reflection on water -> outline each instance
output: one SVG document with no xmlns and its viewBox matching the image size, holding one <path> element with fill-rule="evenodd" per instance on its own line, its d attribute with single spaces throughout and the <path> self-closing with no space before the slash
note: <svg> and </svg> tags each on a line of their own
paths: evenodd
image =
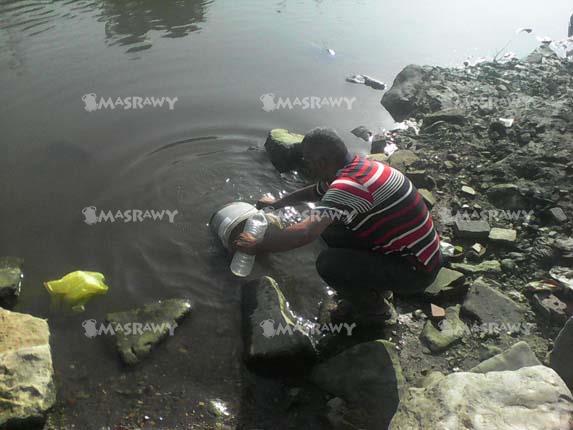
<svg viewBox="0 0 573 430">
<path fill-rule="evenodd" d="M 200 30 L 199 24 L 205 22 L 206 8 L 213 0 L 179 0 L 167 2 L 159 0 L 133 0 L 129 1 L 115 0 L 101 0 L 101 17 L 106 21 L 105 28 L 106 37 L 115 44 L 132 46 L 126 52 L 134 52 L 148 49 L 152 46 L 152 42 L 148 35 L 151 30 L 160 31 L 162 37 L 174 38 L 183 37 L 192 32 Z"/>
<path fill-rule="evenodd" d="M 4 2 L 0 4 L 0 52 L 7 50 L 11 55 L 11 69 L 22 65 L 17 46 L 22 38 L 33 37 L 54 29 L 59 21 L 77 19 L 79 14 L 93 13 L 96 20 L 105 24 L 105 35 L 109 45 L 131 46 L 126 52 L 135 52 L 151 48 L 153 44 L 149 32 L 154 31 L 160 32 L 160 37 L 179 38 L 201 29 L 200 24 L 205 23 L 206 11 L 213 0 L 179 0 L 166 2 L 159 0 L 105 0 L 91 1 L 62 0 L 40 1 L 29 0 Z"/>
</svg>

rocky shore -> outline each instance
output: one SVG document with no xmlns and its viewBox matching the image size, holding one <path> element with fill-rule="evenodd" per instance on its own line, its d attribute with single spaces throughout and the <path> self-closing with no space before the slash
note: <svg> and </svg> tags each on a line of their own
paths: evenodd
<svg viewBox="0 0 573 430">
<path fill-rule="evenodd" d="M 328 395 L 326 402 L 316 401 L 328 428 L 344 429 L 373 428 L 412 429 L 438 428 L 497 429 L 566 429 L 573 425 L 573 382 L 564 362 L 573 360 L 572 334 L 573 294 L 573 193 L 573 146 L 573 62 L 556 54 L 546 43 L 524 59 L 483 63 L 456 68 L 407 65 L 382 98 L 382 104 L 399 124 L 398 129 L 377 134 L 360 125 L 352 133 L 371 144 L 371 157 L 400 169 L 413 181 L 430 207 L 443 240 L 449 245 L 449 262 L 422 297 L 394 300 L 399 314 L 397 324 L 380 332 L 361 333 L 349 343 L 340 338 L 323 349 L 319 341 L 310 381 Z M 282 130 L 269 135 L 265 146 L 272 162 L 281 171 L 303 168 L 299 155 L 302 136 Z M 391 358 L 368 357 L 374 341 L 382 344 Z M 289 166 L 276 162 L 286 150 L 289 154 Z"/>
</svg>

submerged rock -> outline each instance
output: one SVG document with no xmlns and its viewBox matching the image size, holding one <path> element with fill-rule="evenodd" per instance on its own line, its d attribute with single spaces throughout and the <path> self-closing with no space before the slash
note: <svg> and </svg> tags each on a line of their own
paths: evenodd
<svg viewBox="0 0 573 430">
<path fill-rule="evenodd" d="M 54 374 L 49 339 L 50 334 L 48 325 L 45 320 L 25 314 L 8 311 L 0 308 L 0 428 L 6 429 L 25 428 L 33 428 L 45 421 L 45 412 L 54 405 L 56 398 L 56 391 L 54 383 Z"/>
<path fill-rule="evenodd" d="M 523 341 L 520 341 L 511 346 L 509 349 L 482 362 L 470 370 L 470 372 L 481 373 L 485 373 L 493 371 L 503 371 L 516 370 L 524 367 L 541 365 L 542 364 L 537 358 L 527 343 Z"/>
<path fill-rule="evenodd" d="M 356 345 L 320 364 L 316 365 L 311 374 L 311 380 L 323 390 L 348 402 L 351 409 L 358 409 L 362 411 L 366 421 L 356 427 L 361 428 L 387 428 L 388 425 L 398 406 L 404 385 L 404 380 L 394 344 L 384 340 L 377 340 Z"/>
<path fill-rule="evenodd" d="M 8 307 L 12 307 L 15 303 L 20 293 L 23 276 L 22 269 L 22 265 L 23 261 L 21 259 L 13 257 L 2 257 L 0 260 L 0 306 Z"/>
<path fill-rule="evenodd" d="M 572 316 L 567 322 L 555 340 L 553 349 L 550 354 L 550 365 L 559 375 L 565 382 L 572 391 L 573 389 L 573 320 Z"/>
<path fill-rule="evenodd" d="M 271 162 L 275 167 L 281 173 L 293 170 L 299 170 L 303 167 L 302 158 L 302 145 L 303 135 L 290 132 L 285 129 L 272 129 L 269 133 L 265 143 L 265 148 L 269 156 Z"/>
<path fill-rule="evenodd" d="M 245 359 L 250 363 L 261 367 L 287 365 L 298 366 L 306 361 L 314 358 L 315 352 L 312 340 L 308 335 L 307 322 L 295 315 L 290 309 L 287 301 L 275 280 L 270 277 L 266 276 L 247 283 L 242 287 L 244 340 Z"/>
<path fill-rule="evenodd" d="M 114 327 L 117 348 L 122 359 L 126 364 L 131 365 L 137 364 L 149 355 L 153 347 L 168 336 L 173 335 L 178 322 L 191 312 L 191 305 L 188 300 L 180 299 L 168 299 L 156 303 L 148 304 L 140 308 L 108 314 L 105 319 Z"/>
<path fill-rule="evenodd" d="M 518 430 L 561 430 L 569 428 L 571 417 L 573 413 L 573 399 L 570 391 L 554 370 L 544 366 L 524 367 L 514 371 L 506 371 L 483 373 L 460 372 L 451 374 L 436 380 L 424 388 L 410 388 L 404 397 L 397 412 L 390 425 L 390 430 L 421 430 L 430 429 L 457 430 L 461 429 L 472 430 Z"/>
</svg>

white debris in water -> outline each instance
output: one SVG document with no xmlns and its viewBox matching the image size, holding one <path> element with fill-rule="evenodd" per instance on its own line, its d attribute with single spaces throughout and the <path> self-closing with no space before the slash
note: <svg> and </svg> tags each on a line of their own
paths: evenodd
<svg viewBox="0 0 573 430">
<path fill-rule="evenodd" d="M 533 31 L 533 29 L 528 27 L 522 27 L 524 28 L 519 28 L 516 30 L 516 34 L 519 34 L 523 32 L 530 33 L 534 32 Z"/>
<path fill-rule="evenodd" d="M 227 184 L 230 180 L 230 178 L 226 178 L 225 181 Z"/>
<path fill-rule="evenodd" d="M 308 202 L 310 203 L 307 203 L 307 206 L 311 209 L 315 209 L 316 205 L 316 204 L 312 202 Z"/>
<path fill-rule="evenodd" d="M 329 55 L 334 56 L 336 55 L 336 53 L 333 49 L 329 48 L 327 48 L 327 51 Z"/>
</svg>

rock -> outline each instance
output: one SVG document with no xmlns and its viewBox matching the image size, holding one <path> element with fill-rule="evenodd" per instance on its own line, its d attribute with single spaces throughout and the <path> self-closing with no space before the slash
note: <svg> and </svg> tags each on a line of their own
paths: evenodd
<svg viewBox="0 0 573 430">
<path fill-rule="evenodd" d="M 559 224 L 565 223 L 567 221 L 567 217 L 565 213 L 562 208 L 558 207 L 554 207 L 548 210 L 548 212 L 549 218 L 552 223 Z"/>
<path fill-rule="evenodd" d="M 430 304 L 431 314 L 432 318 L 439 320 L 443 319 L 446 315 L 446 313 L 445 309 L 441 307 L 434 304 Z"/>
<path fill-rule="evenodd" d="M 367 155 L 367 158 L 381 163 L 387 164 L 388 158 L 388 157 L 386 154 L 382 153 L 374 153 L 376 154 L 371 154 Z"/>
<path fill-rule="evenodd" d="M 467 186 L 462 186 L 461 190 L 462 192 L 463 193 L 469 196 L 473 197 L 476 195 L 476 191 L 471 187 Z"/>
<path fill-rule="evenodd" d="M 447 308 L 445 319 L 439 323 L 439 328 L 436 328 L 431 321 L 427 321 L 420 336 L 421 341 L 434 353 L 438 353 L 443 351 L 453 344 L 461 340 L 464 335 L 469 332 L 468 328 L 459 317 L 460 309 L 460 305 L 455 305 L 457 306 Z"/>
<path fill-rule="evenodd" d="M 450 266 L 453 270 L 456 270 L 465 274 L 495 273 L 499 273 L 502 271 L 500 262 L 495 260 L 489 261 L 484 261 L 477 265 L 474 265 L 462 263 L 451 263 Z"/>
<path fill-rule="evenodd" d="M 503 353 L 502 349 L 494 345 L 482 344 L 480 347 L 479 353 L 479 357 L 481 361 L 484 361 L 494 356 Z"/>
<path fill-rule="evenodd" d="M 522 324 L 525 314 L 525 309 L 520 305 L 486 283 L 482 278 L 478 278 L 469 289 L 468 293 L 463 304 L 463 311 L 478 319 L 484 324 L 488 325 L 490 328 L 497 327 L 504 331 L 516 332 L 522 329 Z"/>
<path fill-rule="evenodd" d="M 530 207 L 528 200 L 522 195 L 517 185 L 513 184 L 498 184 L 500 185 L 495 185 L 488 189 L 487 196 L 490 202 L 499 209 L 520 210 L 524 210 Z"/>
<path fill-rule="evenodd" d="M 422 129 L 427 128 L 437 122 L 444 122 L 452 124 L 461 125 L 465 125 L 467 122 L 466 114 L 460 110 L 456 109 L 448 109 L 435 112 L 424 116 L 423 122 Z"/>
<path fill-rule="evenodd" d="M 487 238 L 490 232 L 491 228 L 488 222 L 484 220 L 456 220 L 454 224 L 454 230 L 457 238 L 466 239 L 478 240 Z"/>
<path fill-rule="evenodd" d="M 327 402 L 326 407 L 327 408 L 325 416 L 330 426 L 334 430 L 358 430 L 358 428 L 348 421 L 345 416 L 348 414 L 348 410 L 346 404 L 344 400 L 338 397 L 334 397 Z"/>
<path fill-rule="evenodd" d="M 573 366 L 570 364 L 573 363 L 573 318 L 570 318 L 560 332 L 555 340 L 553 349 L 549 356 L 550 367 L 554 369 L 565 382 L 570 389 L 573 389 Z"/>
<path fill-rule="evenodd" d="M 383 340 L 377 340 L 356 345 L 346 350 L 322 363 L 316 365 L 311 374 L 311 380 L 323 390 L 348 402 L 350 408 L 362 410 L 367 417 L 364 427 L 358 426 L 360 428 L 386 428 L 397 408 L 404 385 L 404 380 L 398 358 L 395 352 L 396 347 L 393 343 Z"/>
<path fill-rule="evenodd" d="M 436 183 L 435 179 L 428 175 L 426 170 L 410 170 L 405 173 L 408 178 L 418 189 L 425 189 L 432 190 L 436 187 Z"/>
<path fill-rule="evenodd" d="M 532 299 L 533 308 L 537 311 L 540 316 L 549 322 L 557 325 L 561 325 L 565 323 L 569 316 L 567 312 L 567 305 L 554 295 L 549 292 L 544 291 L 533 294 Z"/>
<path fill-rule="evenodd" d="M 501 262 L 501 267 L 504 272 L 506 272 L 510 273 L 515 272 L 517 268 L 517 264 L 511 259 L 503 259 Z"/>
<path fill-rule="evenodd" d="M 441 268 L 436 278 L 432 284 L 425 289 L 424 295 L 430 298 L 440 298 L 463 294 L 465 291 L 464 284 L 464 276 L 462 273 L 446 268 Z"/>
<path fill-rule="evenodd" d="M 361 139 L 367 142 L 369 142 L 373 134 L 369 129 L 364 126 L 359 126 L 350 131 L 352 134 Z"/>
<path fill-rule="evenodd" d="M 137 364 L 149 355 L 153 347 L 168 336 L 173 334 L 178 322 L 191 312 L 191 305 L 188 300 L 178 299 L 169 299 L 145 305 L 141 308 L 107 314 L 106 320 L 114 329 L 116 345 L 122 360 L 129 365 Z"/>
<path fill-rule="evenodd" d="M 303 167 L 302 156 L 302 145 L 303 135 L 292 133 L 285 129 L 272 129 L 269 133 L 265 143 L 265 148 L 272 163 L 279 172 L 284 172 L 301 169 Z"/>
<path fill-rule="evenodd" d="M 524 367 L 541 365 L 542 364 L 537 358 L 527 343 L 523 341 L 520 341 L 511 346 L 509 349 L 482 362 L 470 370 L 470 372 L 481 373 L 485 373 L 495 371 L 505 371 L 516 370 Z"/>
<path fill-rule="evenodd" d="M 385 109 L 386 108 L 395 121 L 401 122 L 413 116 L 419 108 L 419 104 L 421 100 L 421 94 L 428 71 L 417 65 L 408 65 L 397 75 L 390 90 L 383 95 L 381 102 Z"/>
<path fill-rule="evenodd" d="M 432 192 L 426 189 L 419 189 L 418 191 L 424 200 L 429 209 L 433 208 L 436 204 L 436 200 Z"/>
<path fill-rule="evenodd" d="M 413 152 L 409 150 L 398 150 L 391 155 L 388 160 L 390 166 L 403 172 L 404 172 L 411 166 L 418 161 L 419 161 L 419 157 Z"/>
<path fill-rule="evenodd" d="M 12 307 L 15 303 L 20 293 L 23 276 L 22 269 L 21 269 L 23 261 L 22 259 L 11 257 L 2 257 L 0 260 L 0 306 L 8 307 Z"/>
<path fill-rule="evenodd" d="M 405 395 L 396 414 L 392 420 L 389 430 L 419 430 L 432 429 L 455 430 L 516 430 L 562 430 L 568 428 L 573 408 L 571 393 L 563 382 L 553 370 L 544 366 L 533 366 L 511 371 L 482 373 L 462 372 L 449 374 L 424 388 L 410 388 Z"/>
<path fill-rule="evenodd" d="M 494 243 L 503 244 L 507 245 L 508 244 L 513 244 L 517 239 L 517 231 L 512 229 L 492 228 L 489 234 L 489 240 Z"/>
<path fill-rule="evenodd" d="M 0 308 L 0 428 L 10 429 L 21 428 L 33 428 L 44 423 L 46 411 L 54 405 L 56 398 L 52 360 L 49 342 L 49 327 L 45 320 L 25 314 L 8 311 Z"/>
<path fill-rule="evenodd" d="M 266 366 L 270 367 L 279 366 L 285 362 L 293 364 L 300 364 L 314 357 L 314 347 L 311 339 L 307 336 L 298 323 L 300 320 L 290 309 L 287 301 L 275 280 L 270 277 L 266 276 L 250 282 L 242 286 L 243 306 L 244 344 L 245 358 L 249 364 L 257 365 L 262 368 Z"/>
</svg>

